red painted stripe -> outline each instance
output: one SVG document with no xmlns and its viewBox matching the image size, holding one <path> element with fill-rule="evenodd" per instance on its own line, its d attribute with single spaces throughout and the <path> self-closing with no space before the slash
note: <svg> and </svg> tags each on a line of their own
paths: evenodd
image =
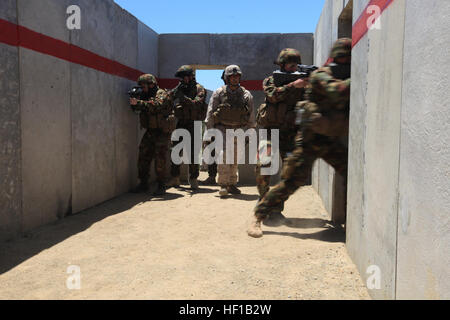
<svg viewBox="0 0 450 320">
<path fill-rule="evenodd" d="M 241 80 L 241 85 L 246 89 L 252 91 L 262 91 L 263 89 L 263 80 L 243 80 L 242 82 Z"/>
<path fill-rule="evenodd" d="M 352 30 L 352 46 L 354 47 L 365 35 L 369 31 L 368 20 L 372 15 L 367 12 L 368 7 L 373 5 L 378 6 L 381 10 L 380 14 L 391 4 L 392 4 L 394 0 L 371 0 L 364 10 L 361 15 L 355 23 Z"/>
<path fill-rule="evenodd" d="M 125 78 L 134 81 L 144 72 L 131 68 L 113 60 L 103 57 L 92 52 L 66 42 L 45 35 L 34 31 L 22 26 L 0 19 L 0 42 L 10 45 L 22 47 L 80 65 L 113 75 Z M 256 91 L 262 90 L 262 80 L 248 80 L 241 83 L 246 89 Z M 179 79 L 166 79 L 158 78 L 158 85 L 163 88 L 175 88 L 179 82 Z"/>
<path fill-rule="evenodd" d="M 10 45 L 22 47 L 44 54 L 84 66 L 113 75 L 118 76 L 134 81 L 144 72 L 131 68 L 116 61 L 105 58 L 92 52 L 66 42 L 56 39 L 4 20 L 0 18 L 0 42 Z"/>
</svg>

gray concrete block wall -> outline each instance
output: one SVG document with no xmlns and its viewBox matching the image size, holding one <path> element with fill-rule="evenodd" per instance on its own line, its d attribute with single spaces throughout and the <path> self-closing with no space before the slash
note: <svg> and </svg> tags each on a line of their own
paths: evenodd
<svg viewBox="0 0 450 320">
<path fill-rule="evenodd" d="M 366 127 L 364 156 L 365 162 L 363 171 L 364 179 L 364 185 L 362 190 L 358 191 L 353 188 L 352 192 L 364 192 L 364 212 L 357 212 L 349 211 L 347 215 L 352 216 L 363 214 L 365 218 L 364 225 L 355 225 L 350 218 L 347 229 L 360 228 L 364 237 L 348 242 L 350 249 L 354 242 L 358 242 L 359 250 L 365 252 L 366 259 L 358 265 L 363 278 L 367 277 L 366 270 L 371 265 L 376 265 L 381 269 L 382 277 L 381 290 L 371 290 L 372 296 L 378 298 L 395 298 L 396 255 L 397 245 L 396 233 L 397 225 L 398 184 L 402 79 L 403 72 L 402 68 L 404 52 L 402 44 L 404 37 L 404 22 L 405 0 L 397 0 L 385 11 L 380 19 L 382 29 L 369 31 L 367 36 L 370 46 L 362 49 L 362 53 L 368 56 L 367 90 L 365 97 L 367 108 L 365 122 Z M 353 82 L 361 82 L 356 73 Z M 353 155 L 354 158 L 362 155 Z M 348 166 L 353 166 L 351 161 Z M 352 175 L 349 180 L 353 179 Z"/>
<path fill-rule="evenodd" d="M 347 249 L 365 281 L 370 274 L 366 273 L 368 266 L 375 265 L 381 269 L 381 290 L 369 290 L 373 298 L 402 299 L 449 299 L 448 273 L 450 239 L 448 235 L 449 185 L 447 163 L 450 156 L 446 144 L 449 139 L 447 107 L 450 59 L 446 45 L 449 41 L 449 6 L 439 1 L 432 2 L 396 0 L 384 12 L 380 20 L 381 30 L 370 30 L 353 49 L 352 60 L 352 81 L 349 148 L 349 178 L 347 204 Z M 315 34 L 315 61 L 326 61 L 324 48 L 330 43 L 330 37 L 336 34 L 334 26 L 341 2 L 327 1 Z M 321 162 L 315 165 L 312 182 L 323 198 L 325 207 L 329 206 L 330 196 L 324 183 L 331 179 L 329 168 Z M 353 24 L 357 20 L 369 2 L 368 0 L 353 0 Z"/>
<path fill-rule="evenodd" d="M 1 116 L 0 129 L 6 133 L 0 135 L 1 189 L 0 241 L 7 240 L 35 227 L 57 220 L 69 214 L 78 212 L 126 192 L 137 182 L 138 117 L 130 110 L 126 93 L 135 82 L 72 63 L 30 50 L 1 44 Z M 108 0 L 91 1 L 79 0 L 71 2 L 67 1 L 45 0 L 39 2 L 6 0 L 1 3 L 0 17 L 46 35 L 83 48 L 132 68 L 158 74 L 158 35 L 112 1 Z M 81 30 L 69 31 L 66 26 L 66 10 L 70 3 L 79 5 L 81 10 Z"/>
<path fill-rule="evenodd" d="M 368 72 L 368 56 L 367 51 L 369 47 L 369 37 L 363 37 L 358 44 L 353 48 L 352 55 L 352 78 L 357 77 L 358 81 L 352 81 L 349 135 L 349 155 L 347 201 L 347 227 L 346 232 L 347 244 L 347 248 L 355 264 L 359 266 L 366 264 L 366 252 L 364 248 L 362 239 L 365 235 L 364 231 L 366 227 L 367 214 L 365 201 L 367 194 L 365 187 L 367 185 L 364 170 L 366 163 L 366 134 L 367 128 L 366 124 L 367 112 L 367 106 L 366 95 L 368 88 L 367 76 Z M 368 0 L 353 0 L 353 24 L 357 20 L 368 2 Z M 365 273 L 365 270 L 360 269 L 363 273 Z M 358 227 L 350 227 L 353 225 Z"/>
<path fill-rule="evenodd" d="M 450 75 L 450 58 L 448 47 L 450 40 L 450 6 L 444 1 L 432 0 L 428 1 L 408 0 L 406 4 L 406 22 L 404 48 L 405 54 L 403 65 L 403 83 L 399 186 L 397 278 L 397 299 L 450 299 L 450 232 L 450 174 L 449 170 L 450 150 L 448 146 L 450 139 L 450 118 L 448 110 Z"/>
<path fill-rule="evenodd" d="M 10 238 L 19 232 L 21 228 L 22 214 L 21 168 L 21 136 L 19 84 L 19 69 L 18 48 L 10 46 L 0 43 L 0 156 L 0 242 Z M 17 7 L 16 0 L 5 0 L 0 2 L 0 18 L 13 23 L 17 23 Z"/>
<path fill-rule="evenodd" d="M 62 60 L 26 49 L 19 48 L 20 70 L 21 133 L 22 137 L 22 215 L 23 219 L 22 229 L 27 230 L 56 220 L 71 212 L 71 138 L 70 93 L 70 64 Z M 66 27 L 65 12 L 68 5 L 68 1 L 56 1 L 46 0 L 41 2 L 18 0 L 18 23 L 23 26 L 66 42 L 69 42 L 69 32 Z M 41 10 L 43 4 L 47 10 Z"/>
<path fill-rule="evenodd" d="M 314 35 L 314 65 L 321 66 L 325 64 L 329 57 L 332 46 L 338 37 L 338 31 L 339 25 L 338 20 L 341 13 L 349 1 L 342 0 L 330 0 L 326 1 Z M 342 206 L 337 206 L 334 198 L 335 192 L 335 170 L 324 161 L 319 158 L 313 166 L 312 179 L 313 186 L 321 197 L 330 219 L 338 220 L 342 220 L 345 212 Z"/>
<path fill-rule="evenodd" d="M 137 82 L 118 77 L 114 77 L 115 88 L 112 92 L 113 98 L 112 110 L 113 114 L 113 120 L 112 125 L 115 130 L 115 152 L 116 182 L 115 195 L 119 195 L 128 192 L 137 182 L 137 168 L 138 146 L 136 142 L 138 135 L 138 116 L 128 108 L 128 95 L 125 93 Z M 115 4 L 114 33 L 114 60 L 133 68 L 138 69 L 138 42 L 139 36 L 137 19 L 129 13 Z"/>
</svg>

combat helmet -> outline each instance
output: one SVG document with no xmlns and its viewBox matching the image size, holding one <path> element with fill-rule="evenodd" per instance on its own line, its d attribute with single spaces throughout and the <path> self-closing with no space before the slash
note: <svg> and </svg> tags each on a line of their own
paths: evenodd
<svg viewBox="0 0 450 320">
<path fill-rule="evenodd" d="M 300 53 L 298 50 L 291 48 L 284 48 L 280 53 L 277 60 L 276 59 L 275 64 L 280 65 L 280 66 L 287 63 L 294 63 L 301 64 L 302 62 Z"/>
<path fill-rule="evenodd" d="M 339 38 L 334 44 L 331 50 L 330 58 L 348 57 L 351 56 L 352 44 L 352 40 L 349 38 Z"/>
<path fill-rule="evenodd" d="M 142 74 L 138 79 L 138 81 L 137 81 L 139 85 L 144 84 L 142 83 L 147 83 L 149 85 L 154 84 L 156 85 L 157 83 L 156 78 L 151 74 Z"/>
<path fill-rule="evenodd" d="M 229 76 L 238 74 L 239 75 L 242 77 L 242 72 L 239 66 L 237 65 L 230 65 L 226 67 L 223 73 L 222 78 L 225 81 Z"/>
<path fill-rule="evenodd" d="M 180 78 L 184 78 L 185 76 L 189 76 L 194 75 L 194 69 L 189 65 L 182 65 L 177 71 L 175 75 L 175 77 Z"/>
</svg>

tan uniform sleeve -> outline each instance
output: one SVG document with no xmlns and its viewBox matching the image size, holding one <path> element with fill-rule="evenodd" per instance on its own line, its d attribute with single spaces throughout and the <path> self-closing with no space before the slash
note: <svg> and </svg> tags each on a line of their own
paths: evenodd
<svg viewBox="0 0 450 320">
<path fill-rule="evenodd" d="M 215 91 L 210 99 L 207 112 L 206 118 L 205 120 L 207 128 L 208 129 L 214 128 L 215 125 L 214 120 L 213 114 L 217 109 L 220 103 L 219 98 L 219 90 L 221 89 L 219 89 Z"/>
<path fill-rule="evenodd" d="M 248 123 L 248 128 L 255 128 L 256 126 L 256 119 L 254 106 L 254 102 L 253 95 L 248 91 L 246 91 L 246 94 L 248 102 L 248 107 L 250 114 L 249 122 Z"/>
</svg>

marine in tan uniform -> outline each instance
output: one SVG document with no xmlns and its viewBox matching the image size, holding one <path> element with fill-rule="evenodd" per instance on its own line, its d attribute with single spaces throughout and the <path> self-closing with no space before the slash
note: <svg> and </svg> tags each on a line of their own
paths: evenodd
<svg viewBox="0 0 450 320">
<path fill-rule="evenodd" d="M 235 159 L 233 164 L 226 164 L 226 129 L 241 129 L 246 130 L 250 128 L 254 128 L 256 124 L 254 112 L 253 97 L 250 92 L 240 85 L 242 74 L 240 67 L 236 65 L 230 65 L 225 69 L 224 74 L 225 85 L 215 91 L 211 97 L 207 112 L 206 123 L 208 129 L 214 128 L 220 130 L 223 135 L 223 154 L 224 164 L 218 164 L 218 183 L 221 187 L 219 194 L 222 198 L 230 194 L 240 194 L 241 192 L 236 186 L 238 180 L 237 173 L 238 168 L 237 159 L 237 143 L 236 138 L 233 142 Z"/>
</svg>

